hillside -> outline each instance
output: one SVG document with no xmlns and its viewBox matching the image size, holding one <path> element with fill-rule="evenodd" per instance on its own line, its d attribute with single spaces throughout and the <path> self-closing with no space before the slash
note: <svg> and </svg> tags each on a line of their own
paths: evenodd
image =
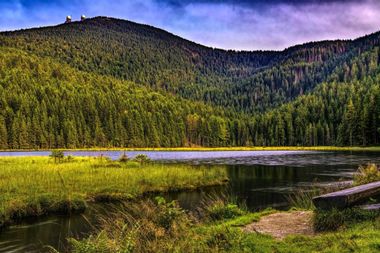
<svg viewBox="0 0 380 253">
<path fill-rule="evenodd" d="M 191 102 L 169 95 L 164 96 L 147 88 L 139 86 L 131 82 L 121 81 L 111 77 L 81 72 L 66 65 L 57 63 L 50 59 L 43 59 L 15 49 L 0 48 L 0 124 L 0 148 L 24 149 L 22 148 L 85 147 L 101 146 L 106 147 L 120 147 L 124 146 L 135 147 L 161 146 L 166 147 L 185 146 L 189 141 L 210 146 L 227 145 L 227 124 L 229 120 L 238 116 L 218 109 L 212 108 L 199 102 Z M 191 130 L 193 118 L 197 121 L 197 130 Z M 198 140 L 192 140 L 192 134 L 197 135 Z"/>
<path fill-rule="evenodd" d="M 0 33 L 0 44 L 25 50 L 40 56 L 53 58 L 80 70 L 107 75 L 149 86 L 157 90 L 164 90 L 194 100 L 202 100 L 213 104 L 249 112 L 262 111 L 292 100 L 297 96 L 313 89 L 316 84 L 326 80 L 338 65 L 342 64 L 346 59 L 356 55 L 366 49 L 378 44 L 379 34 L 375 34 L 369 37 L 354 41 L 327 41 L 296 46 L 280 52 L 267 51 L 245 52 L 227 51 L 205 47 L 183 39 L 160 29 L 127 21 L 103 17 L 97 17 L 83 21 L 51 27 Z"/>
<path fill-rule="evenodd" d="M 206 146 L 279 145 L 379 145 L 380 111 L 379 90 L 380 32 L 354 40 L 314 42 L 296 46 L 282 51 L 264 51 L 242 52 L 228 51 L 206 47 L 181 38 L 160 29 L 123 20 L 103 17 L 96 17 L 85 21 L 49 27 L 0 33 L 0 148 L 40 148 L 63 147 L 120 146 L 136 147 L 149 146 L 175 146 L 198 145 Z"/>
</svg>

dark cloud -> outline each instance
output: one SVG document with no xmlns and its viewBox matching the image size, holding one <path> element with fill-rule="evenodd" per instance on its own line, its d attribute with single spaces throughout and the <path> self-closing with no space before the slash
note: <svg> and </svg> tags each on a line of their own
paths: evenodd
<svg viewBox="0 0 380 253">
<path fill-rule="evenodd" d="M 346 3 L 358 2 L 358 0 L 225 0 L 221 1 L 215 0 L 168 0 L 167 3 L 173 6 L 180 7 L 185 6 L 189 4 L 197 4 L 201 3 L 205 4 L 227 4 L 241 6 L 249 6 L 260 7 L 264 6 L 280 4 L 292 5 L 296 5 L 321 4 Z"/>
<path fill-rule="evenodd" d="M 211 0 L 132 0 L 125 1 L 121 0 L 73 0 L 69 1 L 57 0 L 30 0 L 0 1 L 0 30 L 6 30 L 56 24 L 62 22 L 67 14 L 77 18 L 82 14 L 89 16 L 104 15 L 127 19 L 159 27 L 194 41 L 211 46 L 232 49 L 281 49 L 296 44 L 310 41 L 341 38 L 341 39 L 354 38 L 380 29 L 380 0 L 365 0 L 361 1 L 347 0 L 258 0 L 254 1 L 240 0 L 215 1 Z"/>
</svg>

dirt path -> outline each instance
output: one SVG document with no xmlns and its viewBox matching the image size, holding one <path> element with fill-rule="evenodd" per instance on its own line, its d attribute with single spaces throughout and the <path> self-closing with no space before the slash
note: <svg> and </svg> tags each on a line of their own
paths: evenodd
<svg viewBox="0 0 380 253">
<path fill-rule="evenodd" d="M 312 225 L 313 212 L 309 211 L 294 211 L 290 212 L 281 212 L 268 215 L 263 217 L 257 222 L 252 223 L 244 227 L 243 231 L 250 232 L 256 232 L 265 234 L 269 234 L 278 239 L 282 239 L 289 235 L 314 235 L 314 231 Z"/>
</svg>

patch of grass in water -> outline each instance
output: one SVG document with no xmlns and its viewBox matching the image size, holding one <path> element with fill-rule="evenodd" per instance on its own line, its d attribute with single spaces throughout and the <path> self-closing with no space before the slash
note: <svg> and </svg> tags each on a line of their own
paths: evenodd
<svg viewBox="0 0 380 253">
<path fill-rule="evenodd" d="M 44 157 L 29 157 L 21 158 L 1 157 L 0 162 L 0 216 L 0 226 L 8 224 L 12 221 L 31 216 L 38 216 L 53 212 L 66 213 L 84 211 L 87 201 L 105 201 L 126 200 L 138 197 L 148 192 L 156 192 L 191 189 L 207 186 L 224 184 L 227 177 L 226 168 L 221 166 L 212 168 L 202 166 L 157 164 L 149 163 L 143 165 L 133 162 L 125 162 L 121 163 L 101 158 L 79 158 L 63 159 L 58 164 L 52 158 Z"/>
</svg>

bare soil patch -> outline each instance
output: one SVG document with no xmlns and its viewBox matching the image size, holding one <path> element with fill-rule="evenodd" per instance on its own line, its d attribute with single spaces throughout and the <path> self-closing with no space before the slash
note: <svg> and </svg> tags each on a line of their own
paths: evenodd
<svg viewBox="0 0 380 253">
<path fill-rule="evenodd" d="M 282 239 L 289 235 L 307 235 L 311 236 L 315 234 L 312 223 L 313 212 L 309 211 L 293 211 L 291 212 L 281 212 L 268 215 L 263 217 L 257 222 L 252 223 L 244 227 L 243 230 L 247 232 L 256 232 L 265 234 L 269 234 L 278 239 Z"/>
</svg>

